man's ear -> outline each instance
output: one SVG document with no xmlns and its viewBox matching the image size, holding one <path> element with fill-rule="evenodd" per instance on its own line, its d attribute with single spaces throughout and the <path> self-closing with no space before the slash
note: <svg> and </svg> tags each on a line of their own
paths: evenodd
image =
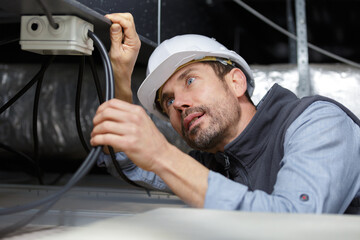
<svg viewBox="0 0 360 240">
<path fill-rule="evenodd" d="M 247 89 L 247 83 L 245 74 L 238 68 L 234 68 L 229 72 L 228 76 L 231 78 L 229 78 L 230 82 L 229 83 L 234 92 L 237 97 L 240 97 L 244 95 Z"/>
</svg>

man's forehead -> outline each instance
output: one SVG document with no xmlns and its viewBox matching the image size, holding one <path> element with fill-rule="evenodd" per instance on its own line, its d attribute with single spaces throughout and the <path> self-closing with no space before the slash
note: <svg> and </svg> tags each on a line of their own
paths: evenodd
<svg viewBox="0 0 360 240">
<path fill-rule="evenodd" d="M 166 90 L 166 86 L 169 86 L 168 82 L 169 83 L 176 82 L 181 80 L 190 74 L 194 72 L 199 71 L 204 67 L 206 67 L 206 65 L 200 62 L 196 62 L 188 65 L 184 67 L 172 74 L 172 76 L 163 84 L 162 89 L 164 91 Z"/>
<path fill-rule="evenodd" d="M 205 67 L 210 67 L 207 65 L 203 63 L 205 62 L 195 62 L 186 65 L 175 72 L 170 77 L 159 89 L 157 95 L 157 102 L 161 105 L 162 105 L 164 100 L 173 94 L 174 88 L 173 88 L 177 82 L 182 82 L 190 74 L 194 74 L 195 71 L 197 75 L 200 74 L 201 69 L 203 72 Z"/>
</svg>

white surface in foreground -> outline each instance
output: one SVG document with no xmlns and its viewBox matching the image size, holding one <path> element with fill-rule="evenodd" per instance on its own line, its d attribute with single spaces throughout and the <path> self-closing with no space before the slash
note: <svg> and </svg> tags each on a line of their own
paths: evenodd
<svg viewBox="0 0 360 240">
<path fill-rule="evenodd" d="M 63 240 L 72 239 L 84 239 L 88 240 L 95 239 L 208 239 L 328 239 L 360 239 L 360 216 L 328 215 L 281 214 L 267 213 L 253 213 L 230 211 L 222 211 L 195 209 L 174 209 L 162 208 L 154 210 L 128 218 L 114 218 L 108 219 L 83 227 L 66 230 L 58 234 L 41 238 L 43 240 L 49 239 L 54 240 L 59 239 Z"/>
</svg>

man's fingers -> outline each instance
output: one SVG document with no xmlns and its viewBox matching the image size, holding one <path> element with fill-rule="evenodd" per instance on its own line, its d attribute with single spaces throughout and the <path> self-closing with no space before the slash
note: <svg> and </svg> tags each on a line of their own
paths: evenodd
<svg viewBox="0 0 360 240">
<path fill-rule="evenodd" d="M 110 100 L 105 102 L 98 107 L 96 114 L 98 114 L 109 108 L 109 109 L 120 110 L 126 112 L 132 112 L 141 111 L 143 107 L 136 105 L 117 99 L 112 99 Z"/>
<path fill-rule="evenodd" d="M 94 135 L 105 134 L 110 133 L 118 135 L 128 135 L 130 132 L 130 134 L 134 132 L 134 127 L 130 124 L 126 123 L 122 123 L 111 121 L 104 121 L 94 127 L 91 134 L 91 137 L 96 136 Z"/>
<path fill-rule="evenodd" d="M 107 17 L 109 19 L 114 23 L 119 23 L 124 29 L 135 30 L 135 26 L 133 16 L 129 13 L 116 13 L 112 14 L 109 14 L 104 17 Z"/>
<path fill-rule="evenodd" d="M 132 104 L 126 102 L 118 99 L 113 98 L 115 99 L 111 99 L 101 104 L 98 108 L 96 112 L 96 114 L 97 114 L 103 111 L 108 108 L 118 109 L 119 110 L 123 110 L 130 109 L 132 105 Z M 129 105 L 127 108 L 126 105 Z"/>
<path fill-rule="evenodd" d="M 131 113 L 117 110 L 107 108 L 103 111 L 99 113 L 94 116 L 93 121 L 94 126 L 95 126 L 105 121 L 112 121 L 121 123 L 122 122 L 127 122 L 125 121 L 131 122 L 133 118 Z"/>
<path fill-rule="evenodd" d="M 133 17 L 130 13 L 117 13 L 113 14 L 109 14 L 105 16 L 112 21 L 114 23 L 118 23 L 123 28 L 124 32 L 124 44 L 129 45 L 137 45 L 139 40 L 138 37 L 135 27 L 135 25 Z"/>
<path fill-rule="evenodd" d="M 118 44 L 122 44 L 121 43 L 123 39 L 123 35 L 121 25 L 117 24 L 119 23 L 116 23 L 112 24 L 110 29 L 111 33 L 110 36 L 112 41 L 116 43 L 119 43 L 117 44 L 115 44 L 116 47 L 119 46 Z"/>
<path fill-rule="evenodd" d="M 118 150 L 119 151 L 123 151 L 123 148 L 119 147 L 121 146 L 124 139 L 124 137 L 122 136 L 109 133 L 107 134 L 95 135 L 95 136 L 91 138 L 90 143 L 93 146 L 97 146 L 101 145 L 106 146 L 112 146 Z"/>
<path fill-rule="evenodd" d="M 110 133 L 105 133 L 107 134 L 98 134 L 91 138 L 90 143 L 93 146 L 100 146 L 98 145 L 107 146 L 112 146 L 116 151 L 117 152 L 121 151 L 126 153 L 130 150 L 135 146 L 137 141 L 135 137 L 129 136 L 118 135 Z"/>
<path fill-rule="evenodd" d="M 149 118 L 145 111 L 141 106 L 131 104 L 115 99 L 108 103 L 105 103 L 99 107 L 93 119 L 93 124 L 95 127 L 103 122 L 108 121 L 112 121 L 118 123 L 129 123 L 133 124 L 142 125 L 144 121 Z"/>
</svg>

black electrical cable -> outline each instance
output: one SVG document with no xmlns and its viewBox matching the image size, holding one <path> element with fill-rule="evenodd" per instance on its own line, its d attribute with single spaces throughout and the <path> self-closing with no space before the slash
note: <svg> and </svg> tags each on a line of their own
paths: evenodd
<svg viewBox="0 0 360 240">
<path fill-rule="evenodd" d="M 0 114 L 1 114 L 13 104 L 22 96 L 42 77 L 49 66 L 53 61 L 55 57 L 56 56 L 51 56 L 45 60 L 41 67 L 41 68 L 35 76 L 16 94 L 6 103 L 0 108 Z M 3 145 L 4 149 L 17 154 L 23 157 L 28 160 L 30 159 L 28 156 L 20 152 L 10 148 Z M 41 176 L 38 166 L 34 160 L 29 161 L 33 163 L 36 169 L 37 178 L 38 178 L 40 185 L 43 182 Z"/>
<path fill-rule="evenodd" d="M 97 160 L 97 159 L 102 149 L 101 145 L 97 147 L 92 149 L 87 157 L 83 163 L 77 171 L 65 186 L 57 192 L 52 195 L 31 203 L 29 203 L 19 206 L 12 207 L 4 209 L 0 209 L 0 215 L 7 215 L 16 213 L 21 212 L 32 209 L 45 204 L 37 213 L 12 225 L 0 230 L 0 237 L 3 237 L 11 232 L 24 226 L 29 223 L 35 218 L 46 212 L 49 208 L 59 200 L 63 194 L 64 194 L 69 190 L 84 176 L 88 173 Z"/>
<path fill-rule="evenodd" d="M 27 155 L 14 149 L 11 147 L 4 144 L 0 143 L 0 148 L 7 150 L 9 152 L 11 152 L 20 156 L 25 159 L 30 163 L 33 165 L 35 165 L 35 163 L 33 159 Z"/>
<path fill-rule="evenodd" d="M 83 76 L 85 63 L 85 57 L 83 56 L 82 55 L 79 66 L 78 79 L 76 91 L 75 111 L 75 116 L 76 124 L 78 135 L 80 139 L 82 145 L 86 152 L 89 153 L 90 151 L 90 149 L 84 137 L 81 126 L 80 115 L 80 106 L 81 92 Z"/>
<path fill-rule="evenodd" d="M 44 2 L 43 0 L 38 0 L 38 2 L 45 13 L 46 16 L 52 28 L 53 27 L 54 29 L 58 29 L 59 25 L 55 22 L 51 13 L 48 9 L 48 7 Z"/>
<path fill-rule="evenodd" d="M 24 219 L 12 225 L 0 230 L 0 237 L 2 237 L 21 227 L 25 226 L 27 224 L 35 218 L 46 212 L 55 202 L 59 200 L 62 195 L 68 191 L 72 187 L 84 176 L 88 173 L 97 160 L 99 155 L 102 150 L 102 146 L 98 146 L 92 149 L 85 160 L 73 176 L 64 187 L 57 192 L 49 196 L 34 202 L 28 203 L 23 205 L 0 209 L 0 215 L 7 215 L 16 213 L 32 209 L 45 204 L 38 212 L 25 220 Z M 106 79 L 106 101 L 114 97 L 114 84 L 110 80 L 109 74 Z M 95 34 L 89 31 L 89 37 L 91 37 L 97 46 L 101 46 L 101 49 L 105 49 L 101 41 L 97 38 Z M 109 65 L 109 61 L 103 61 L 105 67 L 107 64 L 111 70 L 111 65 Z M 106 55 L 103 59 L 107 59 L 105 58 L 108 57 L 106 52 L 100 51 L 101 54 Z"/>
<path fill-rule="evenodd" d="M 95 147 L 97 148 L 92 148 L 92 149 L 87 157 L 72 177 L 64 187 L 57 192 L 51 195 L 39 200 L 21 205 L 2 209 L 0 209 L 0 216 L 5 215 L 14 214 L 20 212 L 26 211 L 37 207 L 50 202 L 59 200 L 59 198 L 78 182 L 91 168 L 92 166 L 96 161 L 100 152 L 102 151 L 102 147 Z"/>
<path fill-rule="evenodd" d="M 145 189 L 147 191 L 148 195 L 149 193 L 148 189 L 144 187 L 137 184 L 129 179 L 123 172 L 119 164 L 116 160 L 115 152 L 111 146 L 107 146 L 111 157 L 112 162 L 114 165 L 116 170 L 122 179 L 131 185 L 141 188 Z M 111 64 L 111 62 L 107 54 L 104 54 L 106 51 L 105 47 L 97 46 L 98 50 L 103 53 L 101 56 L 104 63 L 106 63 L 104 66 L 105 74 L 105 78 L 108 78 L 112 80 L 111 83 L 114 84 L 114 79 Z M 88 34 L 90 38 L 94 39 L 98 38 L 90 31 L 89 30 Z M 113 94 L 115 93 L 113 92 L 109 92 L 110 88 L 106 87 L 106 95 Z M 95 45 L 99 41 L 94 41 Z M 112 85 L 112 89 L 114 89 L 114 85 Z"/>
<path fill-rule="evenodd" d="M 34 98 L 33 109 L 33 119 L 32 123 L 33 137 L 33 157 L 36 163 L 38 160 L 38 147 L 39 143 L 38 136 L 37 128 L 38 110 L 39 103 L 41 88 L 42 82 L 44 78 L 44 75 L 43 75 L 41 76 L 40 76 L 38 81 L 36 87 Z"/>
<path fill-rule="evenodd" d="M 32 80 L 31 80 L 16 94 L 7 102 L 0 108 L 0 115 L 23 95 L 27 92 L 28 89 L 32 87 L 32 85 L 38 81 L 39 77 L 41 77 L 47 69 L 52 62 L 54 60 L 55 56 L 51 56 L 42 64 L 41 68 L 38 73 L 34 76 Z"/>
<path fill-rule="evenodd" d="M 61 173 L 57 176 L 51 181 L 47 184 L 45 185 L 56 185 L 65 175 L 66 174 L 65 171 L 61 171 L 63 172 Z"/>
<path fill-rule="evenodd" d="M 47 204 L 34 214 L 29 217 L 25 218 L 22 219 L 15 224 L 9 226 L 5 228 L 0 230 L 0 237 L 3 237 L 25 226 L 35 219 L 43 214 L 51 208 L 56 202 L 57 201 L 52 201 L 54 202 L 45 203 Z"/>
<path fill-rule="evenodd" d="M 103 62 L 106 62 L 106 65 L 104 66 L 105 70 L 105 77 L 111 79 L 112 89 L 114 89 L 114 79 L 111 62 L 107 54 L 106 50 L 104 46 L 98 46 L 96 43 L 100 41 L 100 40 L 95 41 L 94 39 L 98 38 L 90 31 L 88 31 L 88 36 L 94 40 L 95 45 L 97 45 L 97 49 L 101 52 L 103 52 L 101 55 Z M 117 162 L 115 153 L 112 147 L 111 146 L 107 146 L 111 157 L 112 162 L 114 165 L 116 170 L 122 179 L 131 185 L 144 189 L 150 197 L 150 194 L 149 189 L 134 182 L 129 179 L 123 172 L 118 162 Z M 106 88 L 106 93 L 107 95 L 112 94 L 114 94 L 114 92 L 108 92 L 111 90 L 108 88 Z"/>
<path fill-rule="evenodd" d="M 85 59 L 84 57 L 81 61 L 79 68 L 78 82 L 77 85 L 76 102 L 75 106 L 76 120 L 78 134 L 81 142 L 84 148 L 88 153 L 90 150 L 86 142 L 81 129 L 80 114 L 80 104 L 81 88 L 82 84 L 84 67 L 85 63 Z M 89 59 L 90 66 L 92 73 L 97 92 L 98 98 L 100 104 L 104 102 L 104 100 L 101 88 L 99 77 L 96 68 L 94 60 L 91 54 L 88 59 Z"/>
<path fill-rule="evenodd" d="M 18 42 L 20 38 L 18 37 L 14 37 L 16 38 L 10 38 L 3 40 L 0 41 L 0 46 L 8 44 L 15 42 Z"/>
<path fill-rule="evenodd" d="M 19 206 L 12 207 L 4 209 L 0 209 L 0 215 L 6 215 L 28 210 L 43 204 L 61 195 L 68 190 L 78 181 L 81 176 L 82 178 L 83 169 L 90 168 L 86 164 L 93 163 L 92 159 L 96 158 L 97 158 L 99 154 L 103 147 L 97 147 L 92 149 L 86 159 L 66 185 L 65 185 L 63 189 L 52 195 L 43 199 L 30 203 Z M 106 95 L 106 101 L 114 97 L 114 85 L 110 82 L 111 78 L 106 78 L 106 88 L 108 93 L 110 93 Z M 95 43 L 96 42 L 105 49 L 105 48 L 99 39 L 97 37 L 93 39 Z M 104 51 L 100 51 L 101 54 L 104 54 Z M 106 62 L 104 62 L 104 65 L 109 64 Z M 94 36 L 96 35 L 91 32 Z M 105 52 L 105 53 L 107 57 L 107 53 Z"/>
<path fill-rule="evenodd" d="M 110 147 L 108 147 L 112 161 L 116 169 L 116 170 L 122 179 L 124 180 L 128 183 L 137 187 L 144 188 L 149 196 L 150 196 L 149 190 L 146 188 L 135 183 L 129 179 L 127 177 L 123 172 L 121 168 L 116 160 L 116 158 L 114 150 Z M 99 100 L 101 104 L 103 101 L 102 93 L 100 83 L 96 69 L 93 58 L 90 55 L 90 64 L 93 75 L 94 76 L 94 80 L 98 94 Z M 112 70 L 111 68 L 107 70 L 105 70 L 105 74 L 108 75 L 112 75 Z M 108 73 L 110 72 L 111 74 Z"/>
<path fill-rule="evenodd" d="M 110 146 L 108 146 L 108 148 L 111 158 L 112 162 L 114 165 L 116 170 L 123 180 L 124 180 L 128 183 L 134 186 L 141 188 L 145 190 L 149 197 L 151 196 L 150 193 L 149 189 L 146 188 L 146 187 L 139 185 L 136 183 L 130 180 L 123 172 L 118 162 L 117 162 L 115 153 L 112 147 Z"/>
<path fill-rule="evenodd" d="M 40 96 L 42 83 L 43 81 L 45 72 L 43 72 L 39 77 L 36 87 L 34 99 L 33 110 L 32 131 L 33 129 L 33 158 L 36 164 L 37 169 L 40 174 L 41 178 L 40 177 L 41 181 L 40 184 L 43 185 L 42 176 L 42 172 L 40 167 L 39 150 L 38 128 L 37 126 L 38 112 Z"/>
<path fill-rule="evenodd" d="M 93 58 L 91 54 L 89 57 L 89 60 L 90 66 L 92 73 L 93 77 L 96 88 L 99 101 L 100 104 L 104 102 L 104 98 L 102 92 L 99 77 L 96 68 L 96 66 Z"/>
<path fill-rule="evenodd" d="M 105 98 L 109 100 L 109 96 L 114 96 L 115 91 L 114 90 L 114 79 L 111 64 L 111 62 L 107 54 L 107 51 L 105 47 L 101 42 L 101 41 L 94 33 L 89 30 L 88 32 L 88 36 L 92 39 L 97 48 L 100 53 L 102 61 L 104 66 L 105 74 L 105 78 L 108 79 L 109 79 L 109 86 L 107 83 L 106 87 Z"/>
<path fill-rule="evenodd" d="M 41 174 L 39 172 L 35 162 L 32 158 L 25 154 L 21 152 L 16 150 L 11 147 L 4 144 L 0 143 L 0 148 L 7 150 L 7 151 L 15 154 L 26 160 L 34 167 L 36 174 L 35 174 L 39 182 L 40 185 L 42 181 Z"/>
<path fill-rule="evenodd" d="M 292 39 L 297 40 L 297 36 L 292 33 L 289 32 L 283 28 L 276 24 L 266 17 L 245 3 L 241 0 L 232 0 L 236 3 L 255 16 L 273 28 L 287 36 Z M 309 48 L 329 57 L 337 60 L 344 63 L 357 68 L 360 68 L 360 64 L 356 62 L 346 59 L 316 46 L 308 42 L 307 43 L 308 48 Z"/>
</svg>

